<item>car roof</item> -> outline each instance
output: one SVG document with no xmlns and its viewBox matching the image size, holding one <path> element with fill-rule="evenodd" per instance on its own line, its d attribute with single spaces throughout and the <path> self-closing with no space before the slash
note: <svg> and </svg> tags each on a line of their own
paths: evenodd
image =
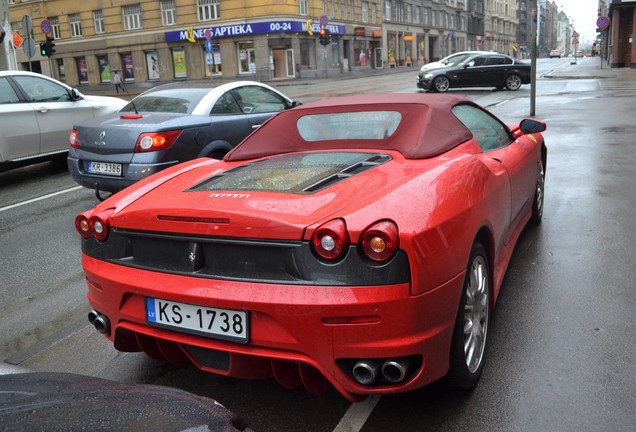
<svg viewBox="0 0 636 432">
<path fill-rule="evenodd" d="M 445 152 L 472 138 L 472 133 L 451 111 L 453 107 L 461 104 L 478 105 L 466 98 L 458 95 L 416 94 L 397 94 L 368 94 L 327 99 L 308 103 L 290 110 L 280 112 L 269 120 L 226 155 L 225 160 L 230 161 L 244 160 L 292 152 L 323 150 L 341 150 L 361 149 L 396 150 L 408 159 L 430 158 Z M 311 141 L 304 140 L 297 126 L 299 120 L 305 116 L 335 113 L 360 112 L 375 112 L 399 112 L 401 119 L 395 132 L 381 139 L 330 139 Z"/>
</svg>

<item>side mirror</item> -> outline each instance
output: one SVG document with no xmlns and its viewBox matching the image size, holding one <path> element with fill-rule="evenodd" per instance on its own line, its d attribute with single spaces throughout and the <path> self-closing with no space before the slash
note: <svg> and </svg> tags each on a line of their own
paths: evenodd
<svg viewBox="0 0 636 432">
<path fill-rule="evenodd" d="M 292 101 L 291 106 L 290 104 L 289 108 L 292 108 L 302 105 L 302 102 L 298 101 Z"/>
<path fill-rule="evenodd" d="M 523 134 L 543 132 L 547 129 L 546 123 L 533 119 L 526 118 L 528 119 L 523 119 L 520 123 L 520 128 Z"/>
<path fill-rule="evenodd" d="M 71 100 L 75 101 L 81 99 L 81 95 L 79 91 L 75 88 L 72 88 L 71 91 Z"/>
</svg>

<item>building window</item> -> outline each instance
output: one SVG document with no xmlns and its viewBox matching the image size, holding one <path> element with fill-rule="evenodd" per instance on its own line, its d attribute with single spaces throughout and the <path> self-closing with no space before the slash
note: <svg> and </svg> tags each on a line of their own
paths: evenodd
<svg viewBox="0 0 636 432">
<path fill-rule="evenodd" d="M 122 11 L 124 23 L 124 29 L 127 30 L 141 29 L 142 27 L 141 7 L 138 3 L 134 5 L 130 5 L 122 6 Z"/>
<path fill-rule="evenodd" d="M 96 10 L 94 11 L 93 12 L 93 16 L 95 31 L 96 34 L 104 33 L 104 23 L 103 14 L 102 10 Z"/>
<path fill-rule="evenodd" d="M 176 23 L 175 16 L 176 9 L 174 0 L 161 0 L 162 21 L 163 25 L 173 25 Z"/>
<path fill-rule="evenodd" d="M 55 39 L 60 39 L 61 37 L 61 32 L 58 17 L 52 17 L 48 19 L 51 23 L 52 31 L 52 37 Z"/>
<path fill-rule="evenodd" d="M 70 14 L 69 17 L 69 21 L 71 33 L 72 38 L 73 37 L 82 37 L 81 18 L 79 13 L 74 13 L 76 14 Z"/>
<path fill-rule="evenodd" d="M 371 5 L 371 23 L 375 24 L 377 21 L 377 14 L 376 5 L 377 4 L 373 3 Z"/>
<path fill-rule="evenodd" d="M 391 3 L 389 0 L 385 0 L 384 5 L 384 16 L 383 18 L 388 21 L 391 21 L 392 17 L 391 12 Z"/>
<path fill-rule="evenodd" d="M 17 22 L 12 22 L 11 25 L 11 29 L 12 33 L 18 33 L 19 31 L 19 23 Z"/>
<path fill-rule="evenodd" d="M 8 3 L 9 4 L 15 4 L 15 0 L 9 0 Z"/>
<path fill-rule="evenodd" d="M 199 21 L 215 20 L 220 18 L 219 4 L 219 0 L 197 0 L 198 8 L 198 15 Z"/>
<path fill-rule="evenodd" d="M 363 1 L 361 5 L 361 18 L 362 22 L 367 23 L 368 23 L 368 3 Z"/>
<path fill-rule="evenodd" d="M 299 0 L 299 14 L 302 15 L 308 15 L 308 0 Z"/>
</svg>

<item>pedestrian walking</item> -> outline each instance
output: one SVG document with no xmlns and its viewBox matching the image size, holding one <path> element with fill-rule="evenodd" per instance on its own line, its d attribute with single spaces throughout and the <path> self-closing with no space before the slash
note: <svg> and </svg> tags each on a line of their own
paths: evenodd
<svg viewBox="0 0 636 432">
<path fill-rule="evenodd" d="M 122 85 L 121 77 L 119 73 L 119 71 L 114 71 L 114 78 L 115 88 L 118 94 L 120 89 L 123 91 L 121 92 L 125 92 L 125 90 L 123 86 Z"/>
</svg>

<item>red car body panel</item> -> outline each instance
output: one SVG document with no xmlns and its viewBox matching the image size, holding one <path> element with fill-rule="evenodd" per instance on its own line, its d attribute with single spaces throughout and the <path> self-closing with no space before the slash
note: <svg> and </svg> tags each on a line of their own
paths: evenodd
<svg viewBox="0 0 636 432">
<path fill-rule="evenodd" d="M 359 244 L 361 234 L 378 220 L 391 220 L 399 229 L 399 249 L 408 262 L 408 273 L 386 284 L 299 283 L 295 281 L 259 281 L 158 271 L 121 259 L 99 259 L 84 250 L 82 263 L 87 279 L 89 304 L 111 321 L 106 336 L 122 351 L 144 351 L 151 356 L 177 362 L 191 362 L 202 369 L 224 375 L 249 378 L 275 377 L 287 387 L 302 383 L 312 391 L 323 390 L 327 381 L 350 400 L 358 400 L 368 394 L 402 392 L 416 389 L 447 374 L 450 344 L 470 250 L 477 236 L 483 236 L 490 256 L 494 304 L 517 239 L 530 217 L 537 178 L 537 164 L 544 150 L 541 134 L 523 135 L 518 127 L 511 130 L 512 143 L 500 149 L 485 153 L 474 139 L 463 140 L 464 132 L 455 134 L 461 140 L 426 158 L 408 158 L 398 149 L 381 149 L 388 161 L 311 193 L 281 193 L 264 186 L 259 190 L 211 190 L 194 188 L 215 176 L 243 169 L 251 148 L 240 148 L 249 141 L 258 140 L 260 130 L 254 133 L 222 161 L 200 159 L 170 168 L 111 197 L 86 214 L 106 214 L 112 234 L 138 232 L 180 239 L 241 239 L 307 244 L 318 227 L 336 217 L 344 221 L 352 246 Z M 145 297 L 216 308 L 246 311 L 249 315 L 249 340 L 245 344 L 147 325 Z M 373 387 L 359 384 L 346 373 L 345 359 L 416 357 L 414 371 L 404 382 Z M 263 126 L 263 132 L 281 116 L 300 116 L 303 112 L 341 110 L 343 104 L 322 103 L 280 113 Z M 378 153 L 380 146 L 346 148 L 346 143 L 332 142 L 303 155 L 326 150 Z M 463 100 L 454 97 L 431 110 L 441 113 Z M 412 95 L 391 95 L 399 102 L 416 103 Z M 304 175 L 302 168 L 285 174 L 289 178 Z M 224 367 L 216 367 L 218 358 L 228 358 Z M 86 239 L 93 247 L 102 248 L 101 243 Z M 362 277 L 373 277 L 373 266 Z M 339 320 L 354 317 L 360 321 Z"/>
</svg>

